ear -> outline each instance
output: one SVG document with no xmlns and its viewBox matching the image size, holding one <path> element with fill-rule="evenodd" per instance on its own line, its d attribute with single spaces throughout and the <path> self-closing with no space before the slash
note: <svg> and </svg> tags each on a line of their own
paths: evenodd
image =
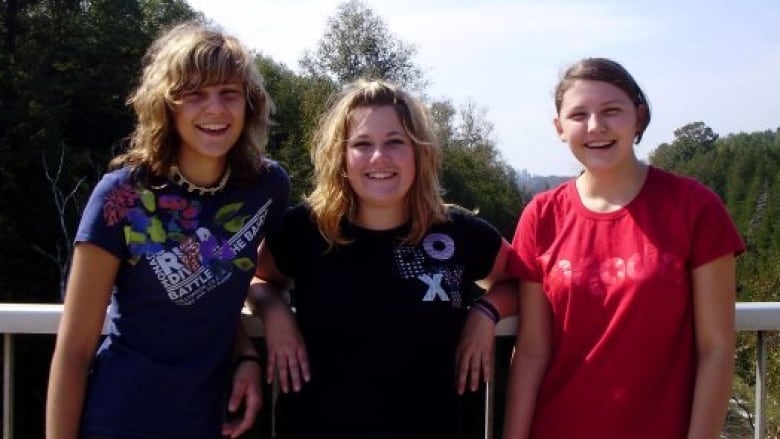
<svg viewBox="0 0 780 439">
<path fill-rule="evenodd" d="M 646 104 L 641 104 L 637 106 L 636 113 L 636 134 L 638 135 L 641 130 L 642 133 L 647 126 L 648 122 L 648 108 Z"/>
<path fill-rule="evenodd" d="M 558 116 L 554 116 L 553 123 L 556 131 L 559 137 L 562 142 L 567 142 L 567 138 L 566 138 L 562 128 L 560 120 Z"/>
</svg>

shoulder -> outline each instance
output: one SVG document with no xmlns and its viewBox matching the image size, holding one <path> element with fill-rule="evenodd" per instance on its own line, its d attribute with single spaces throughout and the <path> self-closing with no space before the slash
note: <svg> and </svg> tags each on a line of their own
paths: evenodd
<svg viewBox="0 0 780 439">
<path fill-rule="evenodd" d="M 471 233 L 501 235 L 494 226 L 484 219 L 480 217 L 474 212 L 457 205 L 448 205 L 447 208 L 448 219 L 447 224 L 456 229 Z"/>
<path fill-rule="evenodd" d="M 131 191 L 137 178 L 129 167 L 123 167 L 103 174 L 102 176 L 95 186 L 93 193 L 97 195 L 109 193 L 119 189 Z"/>
<path fill-rule="evenodd" d="M 677 174 L 651 166 L 649 172 L 651 173 L 649 178 L 652 178 L 653 188 L 655 192 L 662 192 L 665 199 L 675 200 L 675 202 L 698 202 L 702 203 L 713 202 L 721 203 L 720 197 L 709 187 L 692 177 Z"/>
<path fill-rule="evenodd" d="M 261 176 L 264 179 L 270 180 L 274 183 L 281 184 L 289 190 L 291 184 L 289 176 L 284 168 L 277 162 L 267 158 L 262 158 L 261 169 L 263 169 Z"/>
<path fill-rule="evenodd" d="M 286 208 L 285 213 L 286 218 L 311 221 L 313 213 L 310 206 L 305 202 L 301 202 Z"/>
<path fill-rule="evenodd" d="M 268 158 L 262 158 L 261 161 L 261 167 L 266 170 L 269 174 L 280 177 L 289 178 L 286 172 L 282 166 L 276 161 Z"/>
<path fill-rule="evenodd" d="M 301 202 L 292 206 L 286 207 L 282 216 L 282 220 L 283 228 L 290 230 L 301 230 L 312 227 L 316 227 L 316 224 L 312 215 L 312 212 L 309 206 L 305 202 Z"/>
<path fill-rule="evenodd" d="M 562 183 L 554 188 L 538 193 L 532 197 L 531 201 L 527 204 L 523 210 L 523 214 L 534 213 L 538 216 L 544 216 L 545 213 L 551 214 L 555 214 L 572 207 L 573 202 L 572 195 L 574 189 L 575 179 L 574 178 Z"/>
<path fill-rule="evenodd" d="M 486 221 L 477 216 L 477 213 L 469 210 L 459 205 L 451 204 L 447 206 L 447 210 L 448 222 L 455 224 L 472 224 L 487 223 Z"/>
</svg>

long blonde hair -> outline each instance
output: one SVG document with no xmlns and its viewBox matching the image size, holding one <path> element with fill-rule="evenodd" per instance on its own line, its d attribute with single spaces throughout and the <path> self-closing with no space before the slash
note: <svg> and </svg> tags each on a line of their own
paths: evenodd
<svg viewBox="0 0 780 439">
<path fill-rule="evenodd" d="M 418 243 L 432 224 L 447 220 L 447 212 L 442 197 L 438 174 L 442 164 L 441 150 L 433 132 L 430 116 L 424 104 L 405 91 L 390 83 L 378 80 L 374 81 L 359 80 L 350 84 L 341 92 L 333 96 L 328 110 L 324 113 L 314 134 L 311 155 L 314 166 L 314 190 L 307 198 L 320 232 L 331 246 L 347 244 L 349 240 L 343 235 L 340 227 L 344 219 L 354 221 L 358 199 L 345 177 L 346 169 L 345 151 L 350 118 L 354 110 L 359 107 L 392 106 L 413 144 L 416 174 L 406 200 L 411 229 L 403 241 L 410 243 Z"/>
<path fill-rule="evenodd" d="M 263 81 L 252 56 L 239 40 L 210 25 L 195 21 L 190 21 L 176 25 L 157 38 L 150 46 L 143 59 L 144 66 L 139 85 L 127 100 L 137 115 L 137 123 L 130 137 L 129 150 L 113 159 L 110 167 L 130 166 L 136 169 L 143 168 L 150 176 L 159 178 L 167 175 L 179 152 L 179 137 L 172 117 L 178 101 L 185 94 L 208 85 L 237 81 L 243 85 L 246 98 L 246 110 L 244 128 L 238 140 L 228 153 L 227 160 L 232 170 L 232 178 L 240 182 L 246 182 L 259 174 L 270 125 L 270 115 L 273 110 L 273 104 L 265 89 Z"/>
</svg>

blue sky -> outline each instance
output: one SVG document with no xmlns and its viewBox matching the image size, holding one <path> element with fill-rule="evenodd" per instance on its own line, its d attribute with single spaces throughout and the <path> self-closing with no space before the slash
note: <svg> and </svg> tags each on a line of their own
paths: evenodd
<svg viewBox="0 0 780 439">
<path fill-rule="evenodd" d="M 634 75 L 649 97 L 654 118 L 641 144 L 637 146 L 637 155 L 644 159 L 660 143 L 673 141 L 673 131 L 689 122 L 703 121 L 721 135 L 780 128 L 780 0 L 652 0 L 568 1 L 546 0 L 364 0 L 397 37 L 417 47 L 416 63 L 422 67 L 430 84 L 425 93 L 432 99 L 450 98 L 458 107 L 470 100 L 486 110 L 486 117 L 494 126 L 494 139 L 505 160 L 514 167 L 539 175 L 573 175 L 580 169 L 565 145 L 557 139 L 551 123 L 554 112 L 552 93 L 560 73 L 569 64 L 585 56 L 605 56 L 619 61 Z M 325 28 L 327 17 L 334 15 L 341 0 L 188 0 L 190 4 L 244 40 L 248 46 L 296 70 L 304 49 L 314 49 Z"/>
</svg>

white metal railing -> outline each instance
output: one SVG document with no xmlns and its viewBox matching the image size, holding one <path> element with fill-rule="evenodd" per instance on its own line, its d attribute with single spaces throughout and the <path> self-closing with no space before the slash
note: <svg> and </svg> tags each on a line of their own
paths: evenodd
<svg viewBox="0 0 780 439">
<path fill-rule="evenodd" d="M 13 414 L 14 334 L 56 334 L 62 310 L 62 304 L 44 304 L 0 303 L 0 332 L 4 337 L 3 370 L 3 439 L 13 439 Z M 755 439 L 763 439 L 765 434 L 766 364 L 766 341 L 765 332 L 773 332 L 780 331 L 780 302 L 741 302 L 736 304 L 736 314 L 735 331 L 753 331 L 757 332 L 755 411 Z M 493 438 L 492 425 L 493 406 L 492 397 L 493 391 L 491 382 L 486 391 L 485 430 L 485 439 Z M 261 319 L 252 316 L 244 309 L 243 322 L 250 337 L 261 337 L 263 333 Z M 517 317 L 502 319 L 496 329 L 496 336 L 512 336 L 516 335 Z"/>
</svg>

